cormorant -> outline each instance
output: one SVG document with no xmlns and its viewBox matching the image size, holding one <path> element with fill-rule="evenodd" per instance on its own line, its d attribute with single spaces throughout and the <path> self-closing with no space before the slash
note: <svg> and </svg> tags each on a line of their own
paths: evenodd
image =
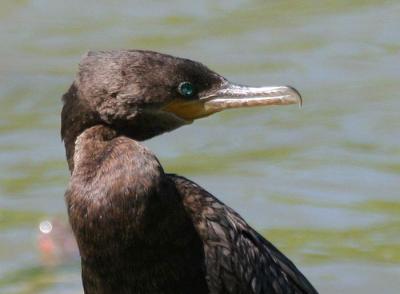
<svg viewBox="0 0 400 294">
<path fill-rule="evenodd" d="M 149 293 L 244 293 L 318 293 L 290 260 L 252 228 L 233 210 L 195 183 L 183 177 L 165 172 L 154 154 L 138 142 L 191 123 L 195 120 L 229 108 L 264 105 L 280 105 L 300 103 L 300 94 L 293 87 L 251 87 L 235 85 L 198 62 L 150 51 L 134 50 L 117 50 L 111 51 L 89 52 L 82 60 L 75 80 L 63 98 L 61 135 L 64 141 L 71 178 L 65 195 L 70 223 L 77 241 L 81 257 L 83 286 L 86 294 Z"/>
</svg>

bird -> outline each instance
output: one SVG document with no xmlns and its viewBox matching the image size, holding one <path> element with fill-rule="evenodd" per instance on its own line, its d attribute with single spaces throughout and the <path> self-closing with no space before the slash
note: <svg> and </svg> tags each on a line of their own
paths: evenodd
<svg viewBox="0 0 400 294">
<path fill-rule="evenodd" d="M 200 62 L 147 50 L 109 50 L 105 51 L 90 51 L 81 59 L 75 80 L 64 95 L 61 116 L 61 135 L 65 148 L 70 177 L 65 197 L 69 220 L 79 248 L 83 289 L 86 294 L 148 293 L 175 294 L 233 293 L 237 294 L 284 293 L 318 293 L 313 286 L 289 259 L 246 222 L 239 214 L 194 182 L 182 176 L 166 172 L 153 152 L 143 145 L 142 141 L 191 123 L 195 120 L 232 108 L 301 103 L 301 96 L 295 88 L 288 86 L 252 87 L 232 83 Z"/>
</svg>

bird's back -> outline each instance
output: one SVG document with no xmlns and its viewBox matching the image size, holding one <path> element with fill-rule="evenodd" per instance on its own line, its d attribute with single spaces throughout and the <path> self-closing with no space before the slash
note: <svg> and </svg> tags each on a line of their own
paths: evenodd
<svg viewBox="0 0 400 294">
<path fill-rule="evenodd" d="M 174 182 L 181 196 L 185 208 L 193 222 L 198 233 L 203 242 L 208 285 L 211 293 L 241 293 L 245 294 L 272 293 L 318 293 L 311 284 L 289 259 L 253 229 L 234 211 L 196 184 L 182 177 L 174 175 L 169 175 Z"/>
</svg>

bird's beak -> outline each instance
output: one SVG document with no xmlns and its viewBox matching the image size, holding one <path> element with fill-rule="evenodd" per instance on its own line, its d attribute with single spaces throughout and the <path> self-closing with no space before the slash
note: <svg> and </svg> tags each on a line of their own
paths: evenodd
<svg viewBox="0 0 400 294">
<path fill-rule="evenodd" d="M 202 98 L 199 100 L 204 101 L 204 107 L 206 111 L 212 113 L 231 108 L 252 107 L 259 106 L 276 105 L 301 104 L 302 100 L 301 96 L 297 90 L 292 87 L 287 86 L 269 87 L 251 87 L 232 84 L 227 84 L 227 85 L 207 97 Z"/>
<path fill-rule="evenodd" d="M 184 120 L 191 121 L 198 118 L 204 117 L 223 110 L 233 108 L 277 105 L 302 104 L 302 98 L 298 91 L 292 87 L 288 86 L 266 87 L 251 87 L 226 83 L 218 89 L 194 101 L 188 101 L 176 100 L 165 106 L 163 110 L 165 110 L 173 113 Z"/>
</svg>

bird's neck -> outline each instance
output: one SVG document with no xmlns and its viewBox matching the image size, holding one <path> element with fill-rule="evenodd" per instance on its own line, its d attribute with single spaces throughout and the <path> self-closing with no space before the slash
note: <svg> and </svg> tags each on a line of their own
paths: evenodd
<svg viewBox="0 0 400 294">
<path fill-rule="evenodd" d="M 124 292 L 120 289 L 145 289 L 137 293 L 161 293 L 164 287 L 173 289 L 184 280 L 195 280 L 201 275 L 202 267 L 188 271 L 193 265 L 201 263 L 202 257 L 201 243 L 184 207 L 175 185 L 163 171 L 157 159 L 149 150 L 134 140 L 119 134 L 111 128 L 104 126 L 94 126 L 81 133 L 75 141 L 75 147 L 73 159 L 74 167 L 66 197 L 70 222 L 77 240 L 82 260 L 82 272 L 86 293 L 101 293 Z"/>
<path fill-rule="evenodd" d="M 72 159 L 74 167 L 66 197 L 71 224 L 79 243 L 83 246 L 93 243 L 94 248 L 109 248 L 109 242 L 136 244 L 142 242 L 156 246 L 174 240 L 183 233 L 183 228 L 190 224 L 175 185 L 164 172 L 162 167 L 153 153 L 144 146 L 106 126 L 98 125 L 90 128 L 81 133 L 75 141 L 74 155 Z M 111 249 L 115 250 L 115 256 L 119 248 L 111 244 Z"/>
<path fill-rule="evenodd" d="M 61 136 L 64 142 L 67 160 L 70 172 L 72 173 L 74 168 L 74 163 L 73 159 L 75 151 L 75 144 L 78 137 L 83 131 L 97 124 L 100 124 L 100 120 L 97 115 L 90 111 L 88 107 L 83 100 L 78 97 L 79 93 L 75 84 L 72 84 L 68 91 L 64 94 L 63 99 L 64 104 L 61 115 Z"/>
</svg>

